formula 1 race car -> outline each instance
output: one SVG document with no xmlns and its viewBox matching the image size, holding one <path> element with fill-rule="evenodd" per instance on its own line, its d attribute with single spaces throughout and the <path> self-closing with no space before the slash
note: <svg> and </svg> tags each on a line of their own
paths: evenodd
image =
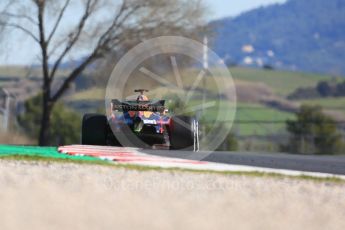
<svg viewBox="0 0 345 230">
<path fill-rule="evenodd" d="M 172 116 L 168 114 L 168 110 L 165 106 L 165 100 L 150 101 L 143 93 L 149 90 L 139 89 L 134 91 L 140 93 L 136 100 L 127 100 L 123 101 L 116 99 L 111 100 L 110 106 L 111 114 L 109 118 L 105 115 L 93 114 L 88 114 L 84 115 L 82 125 L 82 144 L 89 145 L 127 146 L 146 147 L 151 147 L 157 145 L 163 145 L 173 149 L 187 149 L 196 151 L 198 148 L 198 122 L 191 117 L 182 115 Z"/>
</svg>

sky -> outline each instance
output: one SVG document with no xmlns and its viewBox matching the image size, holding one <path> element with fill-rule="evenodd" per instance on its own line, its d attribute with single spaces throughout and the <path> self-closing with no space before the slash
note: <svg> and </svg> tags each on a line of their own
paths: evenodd
<svg viewBox="0 0 345 230">
<path fill-rule="evenodd" d="M 204 1 L 209 8 L 211 12 L 208 18 L 211 20 L 232 16 L 236 16 L 242 13 L 256 8 L 261 6 L 265 6 L 276 3 L 283 3 L 287 1 L 285 0 L 204 0 Z"/>
<path fill-rule="evenodd" d="M 0 43 L 0 65 L 26 65 L 37 64 L 39 59 L 39 51 L 35 44 L 33 45 L 30 39 L 23 37 L 23 33 L 12 32 L 9 37 Z M 261 6 L 265 6 L 276 3 L 283 3 L 287 0 L 204 0 L 205 5 L 206 4 L 208 11 L 206 18 L 208 21 L 225 17 L 233 17 L 238 15 L 242 13 Z"/>
</svg>

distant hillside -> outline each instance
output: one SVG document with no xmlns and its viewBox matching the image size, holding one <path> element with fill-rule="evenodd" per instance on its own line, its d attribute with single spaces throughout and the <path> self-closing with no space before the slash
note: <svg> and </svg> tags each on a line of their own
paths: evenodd
<svg viewBox="0 0 345 230">
<path fill-rule="evenodd" d="M 286 3 L 281 5 L 278 4 L 256 9 L 243 14 L 235 18 L 227 18 L 210 23 L 215 29 L 214 50 L 229 64 L 238 64 L 252 66 L 270 66 L 280 69 L 326 73 L 334 75 L 345 75 L 345 0 L 290 0 Z M 230 3 L 227 7 L 231 7 Z"/>
</svg>

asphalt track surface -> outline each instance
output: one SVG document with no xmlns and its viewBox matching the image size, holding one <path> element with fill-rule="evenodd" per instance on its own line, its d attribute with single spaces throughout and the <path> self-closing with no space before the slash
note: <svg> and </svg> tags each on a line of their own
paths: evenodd
<svg viewBox="0 0 345 230">
<path fill-rule="evenodd" d="M 345 156 L 325 156 L 303 155 L 280 153 L 255 153 L 233 152 L 212 152 L 210 155 L 203 152 L 196 153 L 188 151 L 179 151 L 157 150 L 145 150 L 141 152 L 149 154 L 160 156 L 195 160 L 200 156 L 204 157 L 200 160 L 204 161 L 228 164 L 261 167 L 277 169 L 297 170 L 299 171 L 314 172 L 334 174 L 345 175 Z"/>
</svg>

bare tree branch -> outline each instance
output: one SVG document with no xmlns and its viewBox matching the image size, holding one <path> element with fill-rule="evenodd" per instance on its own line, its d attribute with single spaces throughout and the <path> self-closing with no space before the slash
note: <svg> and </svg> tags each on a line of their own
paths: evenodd
<svg viewBox="0 0 345 230">
<path fill-rule="evenodd" d="M 1 14 L 8 17 L 20 19 L 25 19 L 35 25 L 37 25 L 37 21 L 34 20 L 34 19 L 27 15 L 23 14 L 16 14 L 9 12 L 2 12 Z"/>
<path fill-rule="evenodd" d="M 48 56 L 50 56 L 54 55 L 55 52 L 65 43 L 65 39 L 61 39 L 58 41 L 54 41 L 53 45 L 51 42 L 52 49 L 51 47 L 49 51 L 48 49 Z"/>
<path fill-rule="evenodd" d="M 78 40 L 87 20 L 92 12 L 91 9 L 95 2 L 91 1 L 93 0 L 88 0 L 86 4 L 86 7 L 83 15 L 79 23 L 75 33 L 70 34 L 68 43 L 67 44 L 65 48 L 58 58 L 53 67 L 50 73 L 50 81 L 52 81 L 55 75 L 56 71 L 64 58 L 73 47 Z"/>
<path fill-rule="evenodd" d="M 121 7 L 118 14 L 114 19 L 112 23 L 108 28 L 104 34 L 102 35 L 98 41 L 98 42 L 97 46 L 100 47 L 107 49 L 109 49 L 110 44 L 112 40 L 116 40 L 118 34 L 112 34 L 115 32 L 119 32 L 117 31 L 121 26 L 122 28 L 123 23 L 131 16 L 142 7 L 144 6 L 144 4 L 142 5 L 137 5 L 130 10 L 125 14 L 123 13 L 126 11 L 127 7 Z M 121 18 L 120 22 L 119 20 L 123 14 L 122 20 Z M 125 3 L 125 2 L 126 1 L 122 2 Z"/>
<path fill-rule="evenodd" d="M 119 19 L 125 11 L 127 7 L 126 4 L 126 0 L 123 0 L 121 6 L 118 11 L 118 12 L 115 17 L 112 23 L 108 28 L 103 34 L 100 38 L 98 42 L 98 44 L 99 46 L 104 38 L 105 40 L 105 37 L 109 34 L 112 29 L 117 23 Z"/>
<path fill-rule="evenodd" d="M 19 30 L 27 34 L 28 35 L 37 42 L 39 43 L 40 42 L 39 38 L 34 35 L 31 31 L 24 27 L 18 24 L 14 23 L 12 23 L 0 22 L 0 25 L 6 27 L 11 27 Z"/>
<path fill-rule="evenodd" d="M 82 73 L 86 67 L 94 61 L 99 58 L 98 53 L 96 52 L 94 52 L 87 58 L 75 69 L 73 71 L 69 76 L 67 79 L 65 79 L 62 85 L 58 90 L 55 95 L 51 98 L 51 102 L 55 102 L 59 100 L 63 94 L 69 87 L 72 82 L 78 77 L 78 75 Z"/>
<path fill-rule="evenodd" d="M 66 0 L 66 1 L 61 10 L 56 21 L 52 30 L 49 36 L 48 35 L 47 44 L 49 44 L 56 31 L 59 26 L 60 23 L 62 19 L 66 9 L 70 2 L 70 0 Z"/>
<path fill-rule="evenodd" d="M 62 85 L 51 99 L 52 102 L 55 102 L 59 100 L 67 89 L 68 89 L 70 85 L 85 69 L 88 66 L 95 61 L 103 56 L 102 52 L 103 48 L 104 47 L 98 46 L 93 50 L 92 54 L 87 57 L 73 72 L 69 75 L 67 79 L 65 79 L 63 84 Z M 120 38 L 115 42 L 113 44 L 115 47 L 124 41 L 124 38 L 120 39 Z"/>
</svg>

